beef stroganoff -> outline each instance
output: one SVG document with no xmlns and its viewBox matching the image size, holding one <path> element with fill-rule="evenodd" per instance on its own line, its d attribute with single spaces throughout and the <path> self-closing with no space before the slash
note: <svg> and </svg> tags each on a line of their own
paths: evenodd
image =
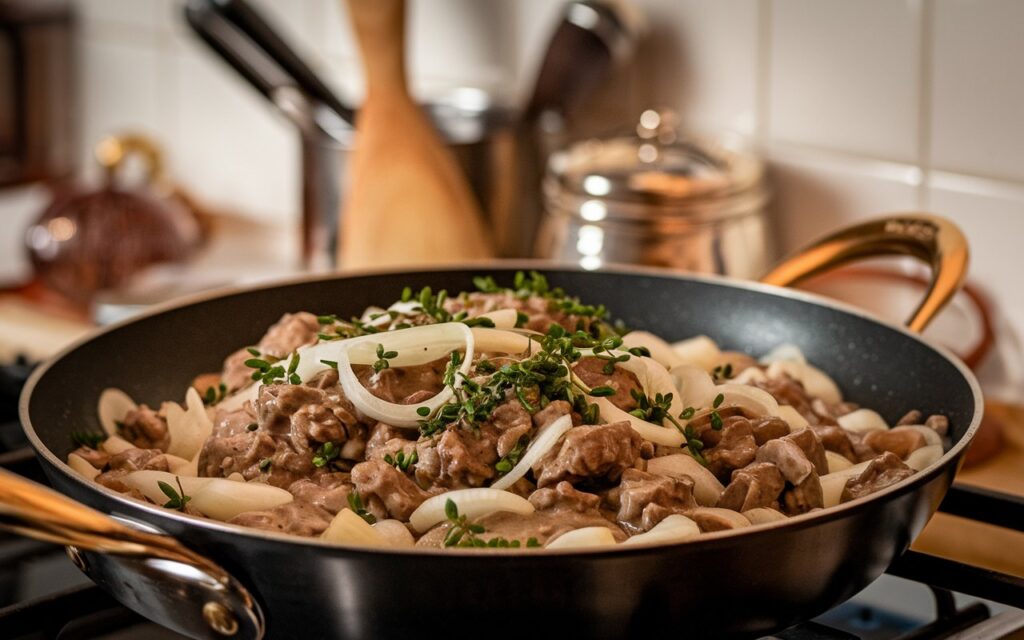
<svg viewBox="0 0 1024 640">
<path fill-rule="evenodd" d="M 540 273 L 519 274 L 508 289 L 483 276 L 474 280 L 478 290 L 452 296 L 426 288 L 350 320 L 304 312 L 285 314 L 257 343 L 228 356 L 220 372 L 198 375 L 181 404 L 140 405 L 120 390 L 106 389 L 97 407 L 104 433 L 74 433 L 78 447 L 67 459 L 74 471 L 108 488 L 163 507 L 239 525 L 351 545 L 391 547 L 566 549 L 682 542 L 708 532 L 756 526 L 851 501 L 898 482 L 936 461 L 948 446 L 946 417 L 910 410 L 892 427 L 876 412 L 845 402 L 837 385 L 790 344 L 757 358 L 725 350 L 703 335 L 672 344 L 646 331 L 628 331 L 607 321 L 607 311 L 551 288 Z"/>
</svg>

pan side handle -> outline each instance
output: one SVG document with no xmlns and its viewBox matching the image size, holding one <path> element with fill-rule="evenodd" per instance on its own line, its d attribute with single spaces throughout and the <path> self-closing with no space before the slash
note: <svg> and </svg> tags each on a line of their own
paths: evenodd
<svg viewBox="0 0 1024 640">
<path fill-rule="evenodd" d="M 77 566 L 101 584 L 125 605 L 143 615 L 189 636 L 199 638 L 233 638 L 258 639 L 264 637 L 265 625 L 261 610 L 246 588 L 217 564 L 182 545 L 171 537 L 136 530 L 54 491 L 0 468 L 0 529 L 39 540 L 67 546 L 69 554 Z"/>
<path fill-rule="evenodd" d="M 959 290 L 966 276 L 969 254 L 966 240 L 960 229 L 949 220 L 935 215 L 916 213 L 894 213 L 847 228 L 818 240 L 774 268 L 760 280 L 764 283 L 779 286 L 791 286 L 819 274 L 848 263 L 871 257 L 890 255 L 907 255 L 915 257 L 932 267 L 932 279 L 925 297 L 905 324 L 910 330 L 920 333 Z"/>
</svg>

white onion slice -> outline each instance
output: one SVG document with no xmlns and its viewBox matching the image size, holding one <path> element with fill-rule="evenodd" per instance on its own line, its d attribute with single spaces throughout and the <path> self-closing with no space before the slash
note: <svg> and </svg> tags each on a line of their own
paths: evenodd
<svg viewBox="0 0 1024 640">
<path fill-rule="evenodd" d="M 848 480 L 853 477 L 857 476 L 867 468 L 871 461 L 869 460 L 851 466 L 844 469 L 829 473 L 820 477 L 825 508 L 839 504 L 842 492 Z"/>
<path fill-rule="evenodd" d="M 194 476 L 198 474 L 190 473 L 191 460 L 187 460 L 171 454 L 164 454 L 168 465 L 169 471 L 176 475 L 189 475 Z M 243 481 L 245 480 L 237 472 L 231 475 L 238 475 Z"/>
<path fill-rule="evenodd" d="M 246 387 L 238 391 L 219 402 L 215 407 L 228 412 L 234 411 L 242 408 L 246 402 L 250 402 L 255 403 L 258 398 L 260 384 L 251 384 Z"/>
<path fill-rule="evenodd" d="M 164 403 L 163 407 L 166 416 L 170 441 L 167 453 L 189 460 L 195 456 L 212 433 L 212 423 L 207 414 L 201 398 L 195 388 L 190 387 L 186 393 L 186 410 L 175 403 Z"/>
<path fill-rule="evenodd" d="M 829 473 L 834 473 L 852 467 L 854 463 L 840 454 L 832 451 L 825 451 L 825 455 Z"/>
<path fill-rule="evenodd" d="M 518 318 L 518 313 L 516 309 L 510 308 L 505 308 L 485 313 L 480 316 L 491 320 L 495 324 L 494 329 L 505 330 L 515 328 Z"/>
<path fill-rule="evenodd" d="M 684 363 L 683 358 L 674 350 L 672 346 L 660 337 L 647 331 L 631 331 L 622 337 L 623 341 L 622 350 L 626 351 L 633 348 L 644 347 L 651 353 L 650 357 L 667 369 Z"/>
<path fill-rule="evenodd" d="M 415 539 L 403 522 L 395 519 L 387 519 L 376 522 L 372 526 L 387 542 L 389 546 L 396 547 L 411 547 L 415 546 Z"/>
<path fill-rule="evenodd" d="M 245 482 L 245 479 L 240 472 L 234 472 L 225 478 L 228 480 L 235 482 Z M 176 473 L 172 467 L 171 472 Z M 188 464 L 187 460 L 185 464 Z"/>
<path fill-rule="evenodd" d="M 100 474 L 100 470 L 95 467 L 82 457 L 74 453 L 68 454 L 68 464 L 74 471 L 88 480 L 93 480 Z"/>
<path fill-rule="evenodd" d="M 710 406 L 717 394 L 716 387 L 710 375 L 703 369 L 690 363 L 671 368 L 670 373 L 677 391 L 681 405 L 685 408 L 692 407 L 696 409 Z"/>
<path fill-rule="evenodd" d="M 107 388 L 102 391 L 99 398 L 97 410 L 100 423 L 105 432 L 109 436 L 116 436 L 118 432 L 116 422 L 122 422 L 129 411 L 138 410 L 138 405 L 123 391 L 116 388 Z"/>
<path fill-rule="evenodd" d="M 337 350 L 336 356 L 338 365 L 339 381 L 347 397 L 362 414 L 397 427 L 418 428 L 420 421 L 425 418 L 417 412 L 422 407 L 427 407 L 431 415 L 454 395 L 452 388 L 447 386 L 433 397 L 414 405 L 405 405 L 386 401 L 372 394 L 359 380 L 352 368 L 349 359 L 349 350 L 343 347 Z M 465 376 L 471 367 L 474 353 L 474 337 L 469 327 L 461 323 L 444 323 L 392 332 L 367 337 L 382 344 L 385 338 L 418 329 L 429 329 L 441 339 L 451 340 L 454 335 L 460 335 L 464 338 L 465 352 L 459 371 L 462 375 L 457 375 L 453 386 L 457 389 L 461 387 Z M 393 349 L 390 341 L 384 348 Z"/>
<path fill-rule="evenodd" d="M 328 526 L 320 536 L 323 540 L 335 543 L 358 546 L 381 547 L 391 546 L 387 538 L 379 531 L 369 524 L 361 517 L 348 508 L 344 508 L 336 514 Z"/>
<path fill-rule="evenodd" d="M 726 383 L 716 387 L 717 392 L 723 396 L 722 407 L 739 407 L 757 416 L 779 416 L 779 405 L 773 396 L 760 388 L 734 383 Z"/>
<path fill-rule="evenodd" d="M 762 369 L 756 366 L 749 366 L 731 379 L 733 383 L 749 385 L 758 382 L 762 382 L 768 379 L 768 377 Z"/>
<path fill-rule="evenodd" d="M 665 427 L 644 421 L 621 410 L 604 397 L 593 397 L 588 399 L 598 406 L 602 419 L 609 423 L 624 421 L 629 422 L 631 427 L 644 439 L 663 446 L 674 447 L 682 446 L 685 442 L 683 434 L 673 427 Z"/>
<path fill-rule="evenodd" d="M 881 416 L 876 412 L 870 409 L 862 408 L 836 418 L 838 423 L 842 428 L 855 433 L 862 434 L 877 430 L 886 430 L 890 427 Z"/>
<path fill-rule="evenodd" d="M 793 407 L 789 405 L 778 405 L 778 416 L 784 420 L 789 426 L 791 432 L 808 427 L 809 423 L 806 418 Z"/>
<path fill-rule="evenodd" d="M 180 476 L 170 473 L 152 470 L 134 471 L 122 477 L 122 481 L 127 485 L 138 490 L 149 499 L 160 505 L 166 504 L 168 498 L 159 487 L 158 482 L 163 481 L 178 491 L 177 483 L 181 481 L 181 488 L 191 499 L 187 504 L 207 516 L 222 521 L 226 521 L 241 513 L 270 509 L 293 501 L 293 496 L 285 490 L 258 482 L 236 482 L 222 478 L 199 478 Z"/>
<path fill-rule="evenodd" d="M 491 488 L 470 488 L 451 491 L 431 497 L 425 501 L 410 515 L 409 523 L 418 533 L 423 533 L 435 525 L 446 520 L 445 505 L 450 498 L 456 505 L 459 513 L 472 520 L 494 512 L 506 511 L 526 515 L 534 512 L 535 508 L 528 500 L 510 492 Z"/>
<path fill-rule="evenodd" d="M 749 520 L 752 525 L 756 525 L 765 524 L 778 521 L 786 520 L 788 518 L 784 514 L 774 509 L 762 507 L 760 508 L 755 508 L 742 512 L 742 515 Z"/>
<path fill-rule="evenodd" d="M 678 478 L 685 476 L 693 480 L 694 484 L 694 497 L 700 506 L 715 506 L 724 490 L 724 486 L 710 471 L 691 456 L 684 454 L 671 454 L 671 455 L 655 457 L 648 461 L 647 471 L 652 474 L 669 476 Z"/>
<path fill-rule="evenodd" d="M 785 343 L 778 345 L 767 354 L 760 359 L 761 364 L 769 364 L 782 361 L 789 362 L 794 362 L 802 364 L 806 364 L 806 358 L 801 349 L 797 346 L 791 343 Z"/>
<path fill-rule="evenodd" d="M 769 378 L 778 378 L 785 374 L 792 378 L 801 382 L 809 395 L 820 398 L 831 405 L 842 401 L 842 394 L 832 378 L 819 369 L 810 364 L 787 360 L 779 360 L 770 364 L 766 372 Z"/>
<path fill-rule="evenodd" d="M 632 536 L 621 544 L 625 545 L 666 544 L 679 542 L 699 536 L 700 530 L 696 523 L 686 516 L 679 514 L 671 514 L 646 532 Z"/>
<path fill-rule="evenodd" d="M 546 549 L 577 549 L 608 546 L 616 545 L 616 541 L 612 532 L 609 528 L 601 526 L 595 526 L 571 530 L 559 536 L 545 545 Z"/>
<path fill-rule="evenodd" d="M 910 453 L 904 462 L 908 466 L 916 471 L 920 471 L 929 466 L 937 460 L 943 455 L 944 450 L 941 444 L 937 445 L 929 445 L 918 449 Z"/>
<path fill-rule="evenodd" d="M 710 371 L 720 362 L 722 354 L 717 344 L 710 338 L 704 335 L 700 335 L 692 338 L 673 343 L 672 348 L 681 359 L 683 363 L 695 366 L 705 371 Z"/>
<path fill-rule="evenodd" d="M 492 489 L 506 490 L 526 474 L 533 465 L 550 450 L 567 431 L 572 428 L 572 416 L 567 414 L 554 420 L 543 429 L 525 451 L 517 464 L 506 474 L 490 485 Z"/>
<path fill-rule="evenodd" d="M 114 435 L 115 436 L 110 436 L 100 444 L 100 448 L 105 452 L 111 455 L 115 455 L 137 447 L 120 436 Z"/>
<path fill-rule="evenodd" d="M 929 427 L 920 425 L 902 425 L 893 429 L 910 429 L 919 432 L 924 438 L 927 446 L 942 446 L 942 437 L 934 430 Z"/>
<path fill-rule="evenodd" d="M 649 357 L 631 356 L 627 360 L 615 364 L 635 375 L 644 393 L 653 399 L 659 393 L 664 395 L 671 394 L 670 413 L 674 416 L 678 416 L 684 406 L 670 374 L 658 363 Z M 644 439 L 664 446 L 677 447 L 685 443 L 685 438 L 673 425 L 663 426 L 642 420 L 617 407 L 605 397 L 589 397 L 590 401 L 597 405 L 602 418 L 606 423 L 627 421 L 636 432 Z M 630 355 L 622 351 L 610 351 L 610 355 Z M 586 386 L 578 377 L 572 374 L 577 383 Z M 588 350 L 580 350 L 585 356 L 593 353 Z"/>
</svg>

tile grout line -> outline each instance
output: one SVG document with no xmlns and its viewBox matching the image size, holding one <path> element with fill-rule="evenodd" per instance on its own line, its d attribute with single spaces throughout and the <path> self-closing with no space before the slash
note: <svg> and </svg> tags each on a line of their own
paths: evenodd
<svg viewBox="0 0 1024 640">
<path fill-rule="evenodd" d="M 919 46 L 918 103 L 918 125 L 917 129 L 918 139 L 918 166 L 920 170 L 920 183 L 918 187 L 918 207 L 925 211 L 929 206 L 928 188 L 931 180 L 932 167 L 930 162 L 931 142 L 932 80 L 934 49 L 934 0 L 919 0 L 920 40 Z"/>
</svg>

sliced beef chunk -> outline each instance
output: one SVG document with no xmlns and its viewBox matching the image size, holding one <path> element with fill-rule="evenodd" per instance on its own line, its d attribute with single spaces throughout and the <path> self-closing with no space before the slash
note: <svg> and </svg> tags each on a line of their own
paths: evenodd
<svg viewBox="0 0 1024 640">
<path fill-rule="evenodd" d="M 769 462 L 774 464 L 782 474 L 786 481 L 794 485 L 799 485 L 810 475 L 815 474 L 815 466 L 808 459 L 801 448 L 791 440 L 778 439 L 770 441 L 758 449 L 756 456 L 757 462 Z"/>
<path fill-rule="evenodd" d="M 811 425 L 824 424 L 838 424 L 830 411 L 821 402 L 816 406 L 813 399 L 806 391 L 800 382 L 786 375 L 755 382 L 755 384 L 771 394 L 781 404 L 790 405 L 800 413 Z"/>
<path fill-rule="evenodd" d="M 360 380 L 372 394 L 386 401 L 403 404 L 413 404 L 438 393 L 444 388 L 443 378 L 448 362 L 447 358 L 422 365 L 388 368 L 376 374 L 370 366 L 355 367 L 355 372 Z"/>
<path fill-rule="evenodd" d="M 895 453 L 885 452 L 870 462 L 861 474 L 848 480 L 842 492 L 840 502 L 846 502 L 872 493 L 913 475 L 914 471 L 904 463 Z"/>
<path fill-rule="evenodd" d="M 828 464 L 825 454 L 825 450 L 820 441 L 811 428 L 804 428 L 781 438 L 790 441 L 797 445 L 803 452 L 809 461 L 813 464 L 818 475 L 824 475 L 828 473 Z"/>
<path fill-rule="evenodd" d="M 102 469 L 108 464 L 110 456 L 105 451 L 94 449 L 90 447 L 82 446 L 72 452 L 85 460 L 96 469 Z"/>
<path fill-rule="evenodd" d="M 785 481 L 777 466 L 772 463 L 764 462 L 756 462 L 743 468 L 733 471 L 731 481 L 720 498 L 716 506 L 742 512 L 750 509 L 762 507 L 778 508 L 778 501 L 785 487 Z"/>
<path fill-rule="evenodd" d="M 593 526 L 603 526 L 609 528 L 617 540 L 623 540 L 627 537 L 620 529 L 603 516 L 599 509 L 600 499 L 597 495 L 576 490 L 570 483 L 563 481 L 554 486 L 535 491 L 528 498 L 537 510 L 529 515 L 501 512 L 485 516 L 476 521 L 486 529 L 479 537 L 485 541 L 497 537 L 519 541 L 522 546 L 531 538 L 535 538 L 541 545 L 571 529 Z M 443 524 L 429 532 L 418 541 L 417 546 L 440 546 L 448 527 Z"/>
<path fill-rule="evenodd" d="M 379 518 L 392 517 L 406 522 L 412 512 L 431 495 L 418 487 L 410 478 L 394 467 L 381 460 L 372 460 L 356 464 L 351 473 L 351 481 L 367 508 Z"/>
<path fill-rule="evenodd" d="M 859 461 L 860 458 L 852 434 L 841 427 L 834 425 L 811 425 L 810 427 L 818 437 L 826 451 L 831 451 L 839 454 L 851 461 Z"/>
<path fill-rule="evenodd" d="M 819 477 L 816 473 L 811 473 L 802 482 L 791 487 L 783 493 L 783 512 L 789 515 L 795 515 L 807 512 L 824 506 L 822 489 Z"/>
<path fill-rule="evenodd" d="M 535 426 L 539 429 L 543 428 L 562 416 L 572 414 L 572 407 L 570 403 L 564 400 L 555 400 L 550 402 L 544 407 L 533 414 L 532 419 Z M 574 416 L 573 422 L 575 426 L 579 426 L 578 416 Z"/>
<path fill-rule="evenodd" d="M 913 451 L 926 445 L 926 441 L 923 435 L 915 429 L 906 427 L 896 427 L 892 429 L 872 431 L 863 436 L 863 442 L 877 453 L 890 452 L 896 454 L 899 458 L 904 459 Z"/>
<path fill-rule="evenodd" d="M 453 313 L 465 310 L 471 317 L 501 309 L 512 308 L 525 314 L 528 317 L 524 327 L 529 330 L 546 333 L 552 324 L 558 324 L 570 332 L 578 329 L 587 330 L 591 319 L 568 314 L 557 308 L 550 299 L 536 295 L 520 296 L 513 292 L 502 291 L 497 293 L 475 292 L 446 300 L 444 304 L 445 309 Z"/>
<path fill-rule="evenodd" d="M 97 483 L 119 492 L 128 493 L 143 500 L 143 496 L 122 482 L 124 476 L 134 471 L 143 470 L 169 471 L 166 455 L 158 449 L 136 449 L 127 450 L 110 456 L 108 463 L 108 470 L 98 475 L 95 479 Z"/>
<path fill-rule="evenodd" d="M 286 489 L 299 501 L 307 502 L 323 509 L 333 515 L 348 506 L 348 497 L 353 488 L 348 473 L 322 473 L 314 478 L 297 480 Z"/>
<path fill-rule="evenodd" d="M 320 328 L 315 315 L 304 312 L 293 314 L 285 314 L 277 323 L 273 325 L 261 339 L 256 348 L 265 356 L 284 358 L 300 347 L 315 342 Z M 225 360 L 221 375 L 221 379 L 229 390 L 237 390 L 246 386 L 252 382 L 251 376 L 253 369 L 245 365 L 245 361 L 253 357 L 246 349 L 239 349 Z"/>
<path fill-rule="evenodd" d="M 557 445 L 534 465 L 533 472 L 537 480 L 537 486 L 541 488 L 552 485 L 564 480 L 574 483 L 585 480 L 601 480 L 616 483 L 624 470 L 633 466 L 639 456 L 642 440 L 626 421 L 616 423 L 573 427 L 566 434 L 560 445 Z"/>
<path fill-rule="evenodd" d="M 488 421 L 499 434 L 496 445 L 497 454 L 500 458 L 516 447 L 522 437 L 529 437 L 533 430 L 533 422 L 530 415 L 518 400 L 512 394 L 512 397 L 496 407 Z"/>
<path fill-rule="evenodd" d="M 170 437 L 166 419 L 155 411 L 143 404 L 136 410 L 129 411 L 125 416 L 119 433 L 127 440 L 141 449 L 160 449 L 166 451 L 170 444 Z"/>
<path fill-rule="evenodd" d="M 341 457 L 345 459 L 358 459 L 364 456 L 366 431 L 356 418 L 354 406 L 337 389 L 324 390 L 300 385 L 275 384 L 261 387 L 257 405 L 260 427 L 276 439 L 285 437 L 295 453 L 312 457 L 314 450 L 325 443 L 330 442 L 341 448 Z"/>
<path fill-rule="evenodd" d="M 597 495 L 576 490 L 569 482 L 563 481 L 552 487 L 537 490 L 529 496 L 529 500 L 538 511 L 569 511 L 581 513 L 596 511 L 599 507 L 601 500 Z"/>
<path fill-rule="evenodd" d="M 110 469 L 117 470 L 135 471 L 144 469 L 151 470 L 168 471 L 167 459 L 163 451 L 154 448 L 148 449 L 140 449 L 136 448 L 124 451 L 110 456 L 108 464 Z"/>
<path fill-rule="evenodd" d="M 498 430 L 489 424 L 484 424 L 477 430 L 462 429 L 454 426 L 450 427 L 438 438 L 420 441 L 416 445 L 418 460 L 415 466 L 416 479 L 423 486 L 436 486 L 452 488 L 480 487 L 496 476 L 494 466 L 498 459 L 497 448 Z"/>
<path fill-rule="evenodd" d="M 687 477 L 677 478 L 651 474 L 634 469 L 628 469 L 623 472 L 618 498 L 620 506 L 617 518 L 623 527 L 634 532 L 647 531 L 671 514 L 686 512 L 697 507 L 693 494 L 693 481 Z"/>
<path fill-rule="evenodd" d="M 378 422 L 370 429 L 368 439 L 365 448 L 365 458 L 369 459 L 382 457 L 384 453 L 390 453 L 393 449 L 394 444 L 387 444 L 393 440 L 404 439 L 409 435 L 417 432 L 397 427 L 382 422 Z"/>
<path fill-rule="evenodd" d="M 333 516 L 326 510 L 308 502 L 296 500 L 264 511 L 255 511 L 242 513 L 229 520 L 229 523 L 238 525 L 308 537 L 319 536 L 328 526 Z"/>
<path fill-rule="evenodd" d="M 920 425 L 923 418 L 923 414 L 920 410 L 914 409 L 905 414 L 896 422 L 895 426 L 916 425 Z"/>
<path fill-rule="evenodd" d="M 772 416 L 766 416 L 753 419 L 750 421 L 754 437 L 758 446 L 765 444 L 767 441 L 785 436 L 790 433 L 790 428 L 787 422 L 780 418 Z"/>
<path fill-rule="evenodd" d="M 610 375 L 603 371 L 608 361 L 595 357 L 583 357 L 573 368 L 574 373 L 590 387 L 608 386 L 615 390 L 615 394 L 607 398 L 613 405 L 627 412 L 637 408 L 637 400 L 632 396 L 633 392 L 642 392 L 642 387 L 634 374 L 619 366 L 614 366 Z"/>
<path fill-rule="evenodd" d="M 705 441 L 704 456 L 712 473 L 721 480 L 727 481 L 733 470 L 744 467 L 754 461 L 757 451 L 757 444 L 750 420 L 742 415 L 734 415 L 723 418 L 723 428 L 719 431 L 708 429 L 703 431 L 701 436 Z M 715 443 L 709 447 L 708 442 Z"/>
<path fill-rule="evenodd" d="M 212 436 L 217 437 L 231 436 L 248 431 L 255 431 L 257 426 L 257 416 L 251 403 L 246 402 L 244 406 L 236 410 L 228 411 L 219 408 L 214 415 L 212 431 Z"/>
<path fill-rule="evenodd" d="M 314 469 L 310 459 L 307 463 L 292 469 L 290 474 L 284 460 L 275 460 L 279 453 L 278 445 L 271 436 L 264 432 L 256 431 L 252 432 L 246 431 L 232 435 L 208 438 L 200 451 L 198 462 L 198 475 L 202 477 L 225 477 L 236 472 L 241 473 L 246 480 L 254 479 L 261 474 L 260 463 L 265 459 L 272 460 L 268 482 L 283 489 L 296 479 L 310 475 Z M 289 466 L 295 467 L 295 460 L 288 459 Z M 281 454 L 291 450 L 284 444 Z"/>
<path fill-rule="evenodd" d="M 945 416 L 936 414 L 928 417 L 925 422 L 925 426 L 926 426 L 936 431 L 939 435 L 944 437 L 948 434 L 949 426 L 949 419 Z"/>
</svg>

